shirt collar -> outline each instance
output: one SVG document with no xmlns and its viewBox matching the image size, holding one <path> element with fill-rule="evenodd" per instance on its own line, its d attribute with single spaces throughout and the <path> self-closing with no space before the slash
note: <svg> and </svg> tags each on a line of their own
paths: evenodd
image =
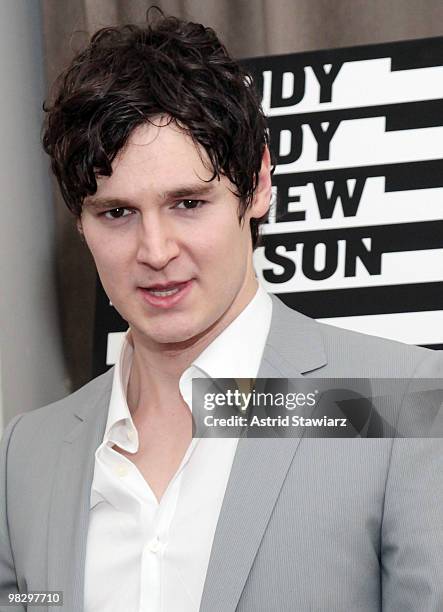
<svg viewBox="0 0 443 612">
<path fill-rule="evenodd" d="M 111 441 L 118 444 L 127 450 L 135 452 L 138 447 L 137 431 L 133 422 L 127 403 L 126 394 L 133 354 L 134 350 L 130 327 L 124 335 L 114 373 L 106 426 L 105 431 L 104 442 Z"/>
<path fill-rule="evenodd" d="M 255 296 L 243 310 L 204 350 L 196 359 L 193 364 L 212 378 L 247 378 L 256 376 L 260 363 L 270 326 L 272 311 L 272 300 L 265 290 L 259 285 Z"/>
</svg>

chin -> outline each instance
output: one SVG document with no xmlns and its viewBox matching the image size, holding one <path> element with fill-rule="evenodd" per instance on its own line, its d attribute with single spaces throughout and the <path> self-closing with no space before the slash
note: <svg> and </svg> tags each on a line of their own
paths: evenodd
<svg viewBox="0 0 443 612">
<path fill-rule="evenodd" d="M 198 331 L 190 328 L 174 328 L 173 326 L 169 326 L 162 329 L 161 326 L 157 326 L 154 330 L 141 330 L 144 335 L 151 338 L 152 341 L 158 344 L 177 344 L 189 341 L 199 333 Z"/>
</svg>

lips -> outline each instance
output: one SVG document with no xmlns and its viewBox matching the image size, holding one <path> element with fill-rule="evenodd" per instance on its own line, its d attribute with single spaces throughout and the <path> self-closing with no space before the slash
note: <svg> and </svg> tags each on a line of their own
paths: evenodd
<svg viewBox="0 0 443 612">
<path fill-rule="evenodd" d="M 149 291 L 167 291 L 178 288 L 178 289 L 182 286 L 186 284 L 187 281 L 170 281 L 172 282 L 164 283 L 160 283 L 153 285 L 148 286 L 143 288 Z"/>
<path fill-rule="evenodd" d="M 151 285 L 147 287 L 140 287 L 139 290 L 145 302 L 147 302 L 152 306 L 162 308 L 170 308 L 182 300 L 189 292 L 192 286 L 192 279 L 185 281 L 173 281 L 166 283 L 160 283 Z"/>
</svg>

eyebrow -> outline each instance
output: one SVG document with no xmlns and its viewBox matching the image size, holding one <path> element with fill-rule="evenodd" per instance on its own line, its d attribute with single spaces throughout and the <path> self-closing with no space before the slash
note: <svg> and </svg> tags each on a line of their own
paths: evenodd
<svg viewBox="0 0 443 612">
<path fill-rule="evenodd" d="M 189 197 L 192 196 L 202 196 L 207 195 L 214 190 L 214 185 L 210 183 L 206 183 L 202 185 L 201 183 L 197 183 L 193 185 L 183 186 L 173 190 L 162 192 L 161 197 L 164 200 Z"/>
<path fill-rule="evenodd" d="M 130 200 L 119 198 L 101 198 L 87 197 L 83 202 L 83 206 L 97 211 L 99 210 L 113 208 L 120 208 L 127 207 L 133 205 Z"/>
<path fill-rule="evenodd" d="M 160 199 L 164 201 L 181 198 L 194 197 L 199 197 L 209 195 L 214 189 L 214 185 L 210 183 L 202 185 L 200 182 L 195 184 L 180 186 L 175 189 L 165 191 L 160 194 Z M 84 199 L 84 205 L 95 210 L 99 210 L 112 207 L 117 208 L 135 206 L 135 201 L 125 198 L 103 197 L 97 197 L 91 196 Z"/>
</svg>

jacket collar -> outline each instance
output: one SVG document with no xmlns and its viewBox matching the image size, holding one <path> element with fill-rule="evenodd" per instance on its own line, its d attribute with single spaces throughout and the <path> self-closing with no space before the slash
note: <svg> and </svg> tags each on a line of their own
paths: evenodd
<svg viewBox="0 0 443 612">
<path fill-rule="evenodd" d="M 56 474 L 52 488 L 48 522 L 50 526 L 48 533 L 47 585 L 49 590 L 62 590 L 64 610 L 68 612 L 83 612 L 84 573 L 86 552 L 86 542 L 88 529 L 90 492 L 94 468 L 95 450 L 99 445 L 103 437 L 112 382 L 112 370 L 104 374 L 64 400 L 72 421 L 61 444 Z"/>
<path fill-rule="evenodd" d="M 273 309 L 271 325 L 257 378 L 273 377 L 294 378 L 317 369 L 327 364 L 327 359 L 319 325 L 316 321 L 288 307 L 279 299 L 272 294 Z"/>
</svg>

